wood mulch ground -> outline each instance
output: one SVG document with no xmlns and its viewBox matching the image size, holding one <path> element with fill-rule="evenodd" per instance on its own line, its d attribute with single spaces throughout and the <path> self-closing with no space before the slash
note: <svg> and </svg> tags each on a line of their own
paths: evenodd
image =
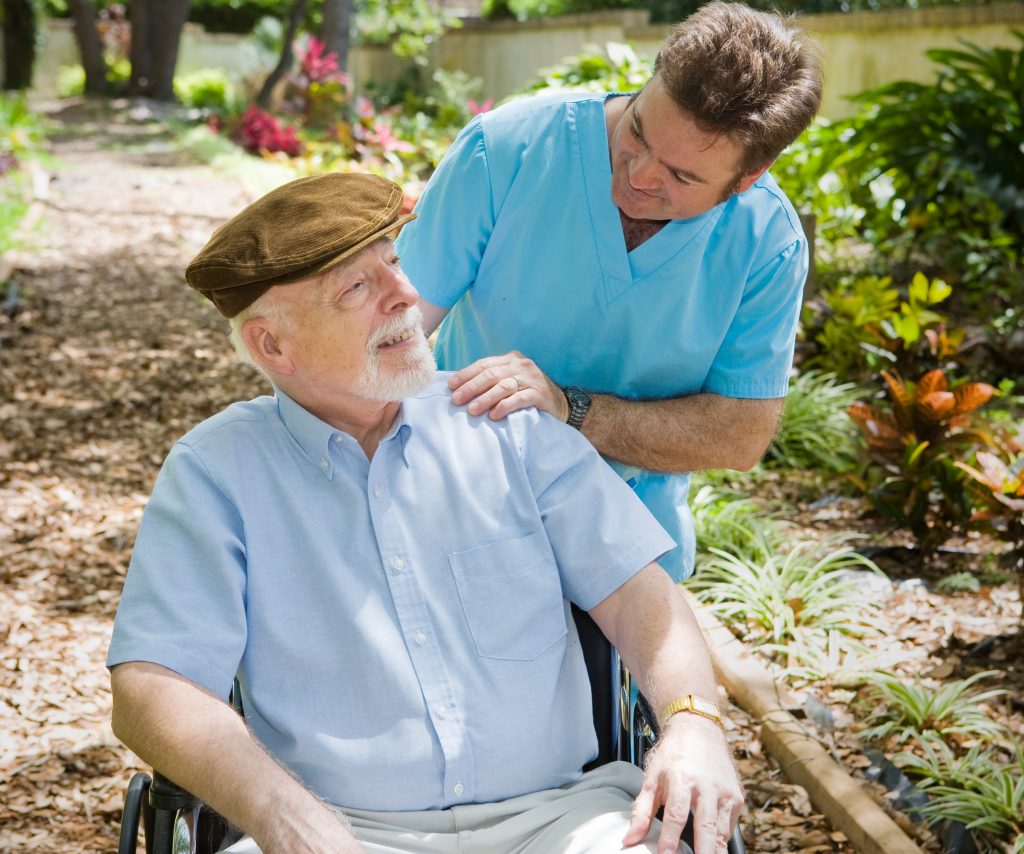
<svg viewBox="0 0 1024 854">
<path fill-rule="evenodd" d="M 94 852 L 114 850 L 125 784 L 141 763 L 110 734 L 110 694 L 103 658 L 138 522 L 160 463 L 177 437 L 233 400 L 265 393 L 265 382 L 233 357 L 222 318 L 182 283 L 183 268 L 217 225 L 255 197 L 238 181 L 192 161 L 175 147 L 173 134 L 138 110 L 74 103 L 47 105 L 56 128 L 51 145 L 56 159 L 42 228 L 16 260 L 22 303 L 13 320 L 0 316 L 0 851 Z M 981 663 L 964 654 L 983 638 L 1011 632 L 1019 605 L 1009 584 L 968 597 L 940 597 L 919 585 L 898 585 L 886 606 L 908 668 L 950 678 L 976 665 L 1012 671 L 996 646 Z M 749 799 L 743 827 L 750 852 L 852 851 L 845 839 L 816 814 L 804 790 L 789 784 L 760 747 L 757 722 L 733 708 L 729 726 Z M 864 763 L 844 694 L 822 694 L 836 725 L 814 732 L 852 768 Z M 798 519 L 809 530 L 828 530 L 864 515 L 862 505 L 839 502 Z M 1020 714 L 1008 708 L 1008 716 L 1020 732 Z M 921 838 L 929 850 L 938 850 L 926 832 Z"/>
</svg>

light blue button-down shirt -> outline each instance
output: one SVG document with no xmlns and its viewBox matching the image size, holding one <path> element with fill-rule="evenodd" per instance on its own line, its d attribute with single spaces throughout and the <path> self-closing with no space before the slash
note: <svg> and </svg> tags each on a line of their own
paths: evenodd
<svg viewBox="0 0 1024 854">
<path fill-rule="evenodd" d="M 442 377 L 422 393 L 408 400 L 370 461 L 354 439 L 318 419 L 281 393 L 234 405 L 198 426 L 174 446 L 161 471 L 142 522 L 114 629 L 108 666 L 128 661 L 154 661 L 225 697 L 237 672 L 247 719 L 264 746 L 324 799 L 342 806 L 378 810 L 417 810 L 493 801 L 570 782 L 595 752 L 588 682 L 567 600 L 589 609 L 674 545 L 643 506 L 577 432 L 531 409 L 496 423 L 453 406 Z"/>
<path fill-rule="evenodd" d="M 786 394 L 807 265 L 807 244 L 796 213 L 770 174 L 763 175 L 750 189 L 698 216 L 670 222 L 641 245 L 627 252 L 619 212 L 611 197 L 611 172 L 603 95 L 572 93 L 517 100 L 478 117 L 463 130 L 429 183 L 416 208 L 418 218 L 403 228 L 396 244 L 406 273 L 426 301 L 452 309 L 439 330 L 436 351 L 441 368 L 455 371 L 477 359 L 517 349 L 529 356 L 557 383 L 644 401 L 709 392 L 735 398 L 780 398 Z M 676 579 L 692 573 L 696 543 L 687 502 L 689 476 L 618 467 L 679 546 L 661 562 Z"/>
</svg>

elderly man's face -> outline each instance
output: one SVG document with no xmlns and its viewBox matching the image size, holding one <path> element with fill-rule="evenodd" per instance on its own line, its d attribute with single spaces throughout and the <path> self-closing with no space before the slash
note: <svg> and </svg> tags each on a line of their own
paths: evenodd
<svg viewBox="0 0 1024 854">
<path fill-rule="evenodd" d="M 274 288 L 275 298 L 279 298 L 288 318 L 278 329 L 279 344 L 294 365 L 293 380 L 317 397 L 350 397 L 382 401 L 399 400 L 423 388 L 431 379 L 436 367 L 423 332 L 417 293 L 401 269 L 391 240 L 381 239 L 321 277 Z"/>
</svg>

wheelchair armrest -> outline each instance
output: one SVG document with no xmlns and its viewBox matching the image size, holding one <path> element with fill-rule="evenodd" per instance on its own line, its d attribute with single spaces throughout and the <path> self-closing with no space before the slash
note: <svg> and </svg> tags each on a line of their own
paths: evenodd
<svg viewBox="0 0 1024 854">
<path fill-rule="evenodd" d="M 149 788 L 149 803 L 154 809 L 172 812 L 197 807 L 201 802 L 197 798 L 158 772 L 154 770 L 152 782 Z"/>
</svg>

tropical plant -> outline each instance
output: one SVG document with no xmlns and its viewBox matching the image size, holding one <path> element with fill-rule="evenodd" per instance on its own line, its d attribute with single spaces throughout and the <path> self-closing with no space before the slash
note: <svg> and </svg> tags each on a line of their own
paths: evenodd
<svg viewBox="0 0 1024 854">
<path fill-rule="evenodd" d="M 891 277 L 860 276 L 840 281 L 823 293 L 820 330 L 814 337 L 820 348 L 811 363 L 845 377 L 863 377 L 882 368 L 894 368 L 905 373 L 914 373 L 943 363 L 958 352 L 964 341 L 964 330 L 948 330 L 946 318 L 934 308 L 952 295 L 952 289 L 941 279 L 930 280 L 919 271 L 905 288 L 906 299 L 900 297 L 901 289 L 894 286 Z M 812 328 L 818 319 L 805 310 L 804 325 Z"/>
<path fill-rule="evenodd" d="M 850 132 L 829 152 L 835 155 L 833 166 L 850 185 L 855 203 L 866 210 L 861 232 L 885 255 L 916 267 L 926 260 L 930 274 L 957 278 L 974 296 L 1006 305 L 1020 304 L 1024 291 L 1021 285 L 1019 247 L 1024 241 L 1024 162 L 1018 144 L 1024 133 L 1024 33 L 1013 31 L 1019 46 L 986 48 L 963 41 L 963 49 L 936 49 L 926 54 L 938 66 L 935 79 L 928 83 L 898 81 L 857 96 L 863 111 L 849 122 Z"/>
<path fill-rule="evenodd" d="M 977 690 L 973 687 L 981 680 L 996 675 L 994 671 L 978 672 L 966 679 L 946 683 L 937 688 L 910 682 L 902 677 L 890 676 L 876 682 L 868 691 L 865 701 L 878 704 L 865 720 L 870 726 L 861 733 L 863 739 L 902 744 L 911 739 L 921 742 L 936 738 L 950 739 L 960 742 L 971 740 L 991 741 L 1006 736 L 1006 728 L 990 717 L 981 705 L 988 700 L 1006 693 L 1004 689 Z"/>
<path fill-rule="evenodd" d="M 539 78 L 524 88 L 522 92 L 536 92 L 548 90 L 578 90 L 596 92 L 626 92 L 639 90 L 651 76 L 652 64 L 640 58 L 630 45 L 608 41 L 603 52 L 593 48 L 565 59 L 560 64 L 538 71 Z"/>
<path fill-rule="evenodd" d="M 768 459 L 779 465 L 796 468 L 841 472 L 852 468 L 857 457 L 859 433 L 845 411 L 864 393 L 854 383 L 839 383 L 834 374 L 817 371 L 812 369 L 797 376 L 790 385 L 778 431 L 767 452 Z"/>
<path fill-rule="evenodd" d="M 1014 759 L 1009 763 L 1000 760 L 999 753 L 990 746 L 976 745 L 960 756 L 946 744 L 937 741 L 921 743 L 921 753 L 904 752 L 894 756 L 894 763 L 919 780 L 917 785 L 929 795 L 929 802 L 914 810 L 931 821 L 948 820 L 962 822 L 969 830 L 987 834 L 991 841 L 1009 843 L 1009 847 L 985 846 L 987 850 L 1009 851 L 1013 854 L 1024 853 L 1024 749 L 1018 742 L 1014 746 Z"/>
<path fill-rule="evenodd" d="M 964 527 L 970 519 L 971 503 L 964 485 L 964 476 L 954 463 L 976 448 L 990 444 L 992 439 L 987 431 L 970 423 L 969 415 L 995 394 L 995 389 L 986 383 L 966 382 L 952 390 L 944 373 L 936 369 L 923 375 L 916 383 L 906 382 L 899 376 L 883 371 L 882 375 L 889 390 L 888 409 L 857 401 L 847 410 L 867 439 L 870 461 L 864 476 L 853 478 L 881 512 L 912 532 L 922 550 L 931 551 L 948 538 L 953 530 Z"/>
<path fill-rule="evenodd" d="M 1024 450 L 1013 436 L 996 434 L 1004 452 L 1008 455 L 1006 460 L 990 451 L 977 451 L 976 461 L 981 470 L 958 460 L 954 464 L 968 476 L 968 490 L 981 508 L 974 513 L 973 520 L 994 531 L 1009 544 L 1009 548 L 999 556 L 999 565 L 1016 573 L 1021 604 L 1021 627 L 1024 628 Z"/>
<path fill-rule="evenodd" d="M 856 636 L 875 626 L 877 604 L 869 598 L 850 571 L 856 569 L 881 574 L 873 562 L 833 538 L 824 542 L 806 541 L 796 544 L 785 556 L 773 555 L 762 560 L 740 557 L 715 549 L 701 563 L 700 570 L 687 582 L 697 596 L 728 623 L 741 628 L 746 635 L 763 643 L 783 644 L 804 634 L 826 635 L 830 631 Z"/>
</svg>

